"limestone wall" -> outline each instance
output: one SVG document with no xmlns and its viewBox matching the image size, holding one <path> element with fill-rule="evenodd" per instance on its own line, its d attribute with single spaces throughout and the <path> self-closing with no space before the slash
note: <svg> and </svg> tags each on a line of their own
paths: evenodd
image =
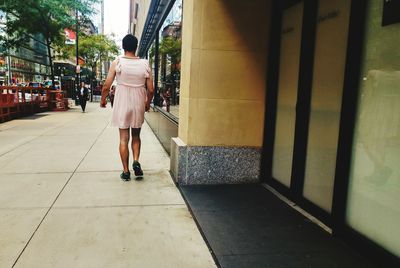
<svg viewBox="0 0 400 268">
<path fill-rule="evenodd" d="M 186 144 L 193 146 L 262 146 L 265 102 L 266 73 L 269 25 L 270 19 L 269 11 L 270 1 L 260 0 L 249 1 L 235 0 L 185 0 L 183 4 L 183 20 L 182 63 L 179 136 Z"/>
</svg>

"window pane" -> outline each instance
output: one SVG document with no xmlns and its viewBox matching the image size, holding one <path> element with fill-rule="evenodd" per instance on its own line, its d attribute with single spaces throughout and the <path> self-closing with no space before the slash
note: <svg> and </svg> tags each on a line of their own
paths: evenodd
<svg viewBox="0 0 400 268">
<path fill-rule="evenodd" d="M 180 71 L 181 49 L 182 9 L 182 0 L 176 0 L 171 10 L 165 20 L 161 28 L 159 40 L 160 40 L 159 51 L 159 78 L 157 103 L 155 104 L 178 119 L 179 116 L 179 107 L 180 85 Z"/>
<path fill-rule="evenodd" d="M 295 125 L 298 82 L 300 54 L 302 26 L 303 12 L 303 3 L 302 2 L 283 11 L 280 60 L 279 81 L 276 126 L 273 163 L 272 173 L 273 177 L 285 185 L 290 187 L 292 165 Z"/>
<path fill-rule="evenodd" d="M 338 138 L 343 85 L 346 55 L 350 7 L 351 1 L 345 0 L 324 0 L 319 2 L 314 65 L 312 88 L 310 121 L 309 126 L 309 134 L 307 147 L 306 168 L 303 195 L 308 199 L 320 207 L 327 211 L 331 210 Z"/>
<path fill-rule="evenodd" d="M 400 91 L 400 23 L 394 24 L 382 27 L 383 1 L 369 1 L 367 20 L 367 27 L 362 68 L 362 76 L 360 80 L 360 87 L 358 109 L 356 125 L 348 196 L 347 223 L 353 228 L 373 240 L 398 256 L 400 256 L 400 234 L 399 230 L 400 222 Z"/>
</svg>

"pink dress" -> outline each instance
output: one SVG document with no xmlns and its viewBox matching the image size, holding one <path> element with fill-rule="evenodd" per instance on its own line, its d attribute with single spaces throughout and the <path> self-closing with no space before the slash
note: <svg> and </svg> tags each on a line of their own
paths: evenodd
<svg viewBox="0 0 400 268">
<path fill-rule="evenodd" d="M 116 77 L 117 83 L 114 100 L 113 109 L 113 113 L 111 122 L 111 126 L 117 127 L 122 129 L 133 128 L 141 128 L 144 121 L 145 105 L 147 98 L 147 92 L 145 87 L 146 79 L 150 77 L 151 72 L 148 60 L 142 59 L 133 59 L 122 56 L 117 59 L 116 72 Z"/>
</svg>

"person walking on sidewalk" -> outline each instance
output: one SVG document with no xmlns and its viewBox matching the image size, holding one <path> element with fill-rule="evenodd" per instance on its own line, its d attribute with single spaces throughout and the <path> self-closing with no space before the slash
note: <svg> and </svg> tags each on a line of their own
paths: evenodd
<svg viewBox="0 0 400 268">
<path fill-rule="evenodd" d="M 169 112 L 170 112 L 170 106 L 171 100 L 170 102 L 171 96 L 171 92 L 170 87 L 166 87 L 168 88 L 162 93 L 162 96 L 165 102 L 166 111 Z"/>
<path fill-rule="evenodd" d="M 115 91 L 116 85 L 113 84 L 110 89 L 109 95 L 109 99 L 111 104 L 111 108 L 113 108 L 113 104 L 115 95 Z"/>
<path fill-rule="evenodd" d="M 84 82 L 81 82 L 80 88 L 79 91 L 79 99 L 82 110 L 82 112 L 85 112 L 86 105 L 88 98 L 89 93 L 87 88 L 85 86 Z"/>
<path fill-rule="evenodd" d="M 144 113 L 149 110 L 154 91 L 151 70 L 148 60 L 137 58 L 135 54 L 138 42 L 137 38 L 129 34 L 122 39 L 122 46 L 124 50 L 124 55 L 117 58 L 112 64 L 109 70 L 108 75 L 102 90 L 102 94 L 100 106 L 104 108 L 107 103 L 106 98 L 116 76 L 117 84 L 115 93 L 111 126 L 119 128 L 120 139 L 119 150 L 123 168 L 120 178 L 126 181 L 130 180 L 129 163 L 129 149 L 130 129 L 132 138 L 131 146 L 134 160 L 132 166 L 136 178 L 143 178 L 143 172 L 139 160 L 141 144 L 140 133 L 142 125 L 144 121 Z"/>
</svg>

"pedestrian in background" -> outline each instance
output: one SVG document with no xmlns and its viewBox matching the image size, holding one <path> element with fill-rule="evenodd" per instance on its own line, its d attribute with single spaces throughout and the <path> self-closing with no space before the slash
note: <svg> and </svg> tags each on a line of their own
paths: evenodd
<svg viewBox="0 0 400 268">
<path fill-rule="evenodd" d="M 81 82 L 81 83 L 79 91 L 79 99 L 82 110 L 82 112 L 85 112 L 86 104 L 88 99 L 89 93 L 87 88 L 84 83 L 85 82 Z"/>
<path fill-rule="evenodd" d="M 122 46 L 124 50 L 124 55 L 117 58 L 112 64 L 109 70 L 108 75 L 102 90 L 102 96 L 100 106 L 105 108 L 107 103 L 106 98 L 108 94 L 115 77 L 117 82 L 115 93 L 111 125 L 119 128 L 120 139 L 119 150 L 123 168 L 123 171 L 120 176 L 122 180 L 126 181 L 130 180 L 129 163 L 129 150 L 130 130 L 132 138 L 131 147 L 134 161 L 132 165 L 136 178 L 143 178 L 143 172 L 139 160 L 141 144 L 140 133 L 142 125 L 144 121 L 144 113 L 149 110 L 154 91 L 150 66 L 148 60 L 141 59 L 135 55 L 138 43 L 138 39 L 129 33 L 122 39 Z"/>
<path fill-rule="evenodd" d="M 163 106 L 165 105 L 166 109 L 167 112 L 170 112 L 171 94 L 171 92 L 170 87 L 166 87 L 168 88 L 163 92 L 162 96 L 164 100 L 163 104 Z M 165 103 L 164 105 L 164 101 Z"/>
<path fill-rule="evenodd" d="M 113 84 L 110 89 L 109 96 L 110 101 L 111 105 L 112 109 L 113 107 L 113 106 L 115 94 L 116 85 L 114 84 Z"/>
</svg>

